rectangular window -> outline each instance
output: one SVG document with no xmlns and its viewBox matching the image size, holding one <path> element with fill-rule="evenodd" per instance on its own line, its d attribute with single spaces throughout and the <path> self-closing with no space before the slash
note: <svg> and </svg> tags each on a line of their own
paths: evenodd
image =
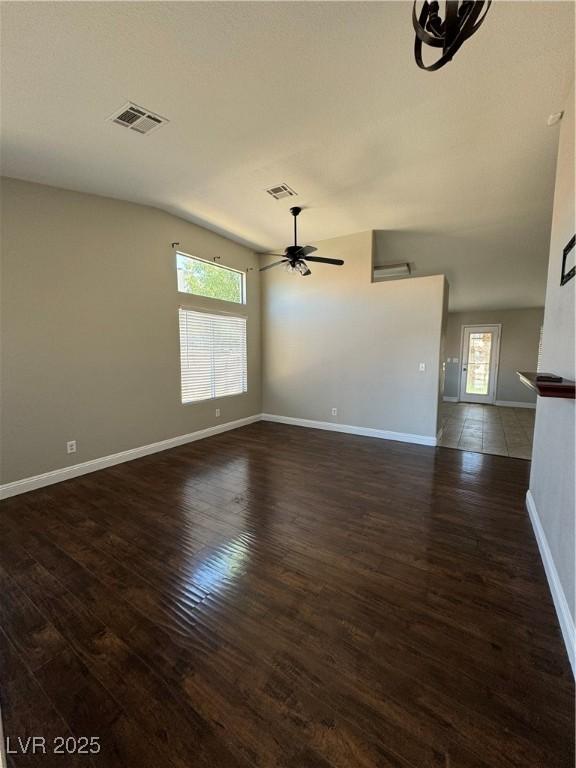
<svg viewBox="0 0 576 768">
<path fill-rule="evenodd" d="M 181 360 L 181 381 L 182 403 L 188 403 L 240 394 L 247 392 L 246 318 L 209 314 L 181 308 L 179 314 Z"/>
<path fill-rule="evenodd" d="M 245 276 L 243 272 L 188 256 L 177 252 L 177 266 L 178 288 L 179 292 L 241 304 L 245 304 Z"/>
</svg>

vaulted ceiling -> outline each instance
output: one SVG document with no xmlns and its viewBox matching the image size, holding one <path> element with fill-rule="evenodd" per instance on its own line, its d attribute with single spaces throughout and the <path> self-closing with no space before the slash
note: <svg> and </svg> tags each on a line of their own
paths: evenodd
<svg viewBox="0 0 576 768">
<path fill-rule="evenodd" d="M 370 229 L 391 233 L 388 242 L 411 244 L 415 261 L 427 254 L 416 247 L 431 237 L 437 253 L 449 251 L 451 262 L 477 265 L 480 258 L 497 277 L 500 264 L 510 288 L 497 295 L 499 306 L 534 306 L 543 303 L 558 127 L 547 128 L 547 117 L 562 108 L 574 68 L 574 4 L 561 2 L 494 2 L 484 25 L 445 69 L 435 73 L 421 72 L 414 63 L 410 2 L 46 2 L 2 3 L 2 170 L 5 175 L 154 205 L 199 223 L 261 250 L 285 244 L 290 233 L 289 206 L 295 202 L 307 209 L 300 219 L 302 240 L 313 241 Z M 167 117 L 171 122 L 146 137 L 113 124 L 106 119 L 129 100 Z M 264 190 L 283 181 L 299 192 L 297 199 L 274 201 Z M 453 297 L 453 308 L 464 308 L 474 287 L 471 281 Z M 485 287 L 474 301 L 478 308 L 495 304 Z M 386 237 L 379 234 L 379 259 L 388 260 Z M 508 275 L 524 284 L 519 292 Z"/>
</svg>

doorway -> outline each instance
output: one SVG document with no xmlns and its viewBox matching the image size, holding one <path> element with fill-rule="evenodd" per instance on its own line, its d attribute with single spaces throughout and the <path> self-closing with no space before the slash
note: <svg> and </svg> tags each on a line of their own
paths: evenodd
<svg viewBox="0 0 576 768">
<path fill-rule="evenodd" d="M 462 365 L 460 375 L 459 400 L 463 402 L 486 404 L 494 403 L 496 396 L 497 377 L 500 348 L 501 324 L 494 325 L 470 325 L 462 326 L 461 357 Z"/>
</svg>

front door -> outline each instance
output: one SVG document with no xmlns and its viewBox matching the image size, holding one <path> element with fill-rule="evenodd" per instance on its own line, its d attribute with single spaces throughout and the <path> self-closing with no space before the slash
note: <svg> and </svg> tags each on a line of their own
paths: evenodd
<svg viewBox="0 0 576 768">
<path fill-rule="evenodd" d="M 493 403 L 495 399 L 500 340 L 500 326 L 495 324 L 490 326 L 462 326 L 462 337 L 460 393 L 459 399 L 466 402 L 487 403 Z"/>
</svg>

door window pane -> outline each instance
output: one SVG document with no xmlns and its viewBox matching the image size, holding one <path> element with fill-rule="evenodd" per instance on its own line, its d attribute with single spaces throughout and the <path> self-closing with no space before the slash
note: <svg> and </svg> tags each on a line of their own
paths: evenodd
<svg viewBox="0 0 576 768">
<path fill-rule="evenodd" d="M 484 333 L 469 333 L 469 339 L 468 358 L 466 384 L 466 394 L 481 395 L 488 395 L 489 391 L 491 350 L 492 346 L 492 332 Z"/>
</svg>

